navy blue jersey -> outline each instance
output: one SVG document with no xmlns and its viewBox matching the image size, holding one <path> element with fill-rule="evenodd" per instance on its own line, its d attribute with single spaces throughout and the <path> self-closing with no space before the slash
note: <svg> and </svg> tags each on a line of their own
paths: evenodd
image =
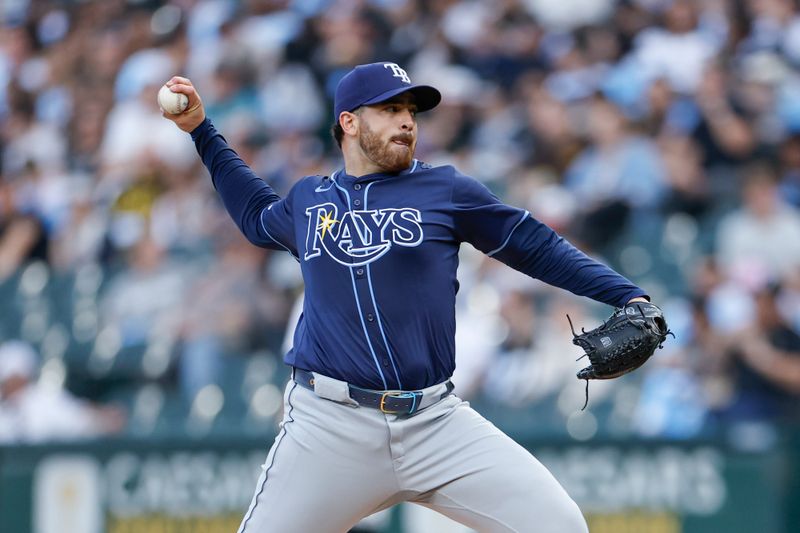
<svg viewBox="0 0 800 533">
<path fill-rule="evenodd" d="M 255 245 L 288 251 L 299 261 L 305 284 L 305 305 L 295 333 L 293 349 L 285 356 L 285 363 L 371 389 L 421 389 L 447 380 L 455 369 L 455 298 L 459 286 L 456 277 L 459 247 L 463 241 L 517 269 L 542 281 L 617 307 L 645 292 L 606 266 L 588 257 L 523 210 L 504 204 L 482 184 L 449 166 L 433 167 L 415 160 L 411 167 L 397 174 L 376 173 L 355 178 L 340 170 L 328 176 L 303 177 L 283 199 L 248 168 L 206 118 L 192 134 L 195 144 L 229 213 L 245 236 Z"/>
</svg>

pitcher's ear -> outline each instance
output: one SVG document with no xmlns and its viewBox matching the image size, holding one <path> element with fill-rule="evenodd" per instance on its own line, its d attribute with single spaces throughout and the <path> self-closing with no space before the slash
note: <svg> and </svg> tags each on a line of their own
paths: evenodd
<svg viewBox="0 0 800 533">
<path fill-rule="evenodd" d="M 360 119 L 358 109 L 354 112 L 349 112 L 345 111 L 340 114 L 339 119 L 339 124 L 345 134 L 350 135 L 354 135 L 358 133 L 359 123 Z"/>
</svg>

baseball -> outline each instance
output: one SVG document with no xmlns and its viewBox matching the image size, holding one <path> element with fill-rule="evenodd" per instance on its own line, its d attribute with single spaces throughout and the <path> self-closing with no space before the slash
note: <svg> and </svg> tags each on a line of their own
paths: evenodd
<svg viewBox="0 0 800 533">
<path fill-rule="evenodd" d="M 188 98 L 185 94 L 172 92 L 165 84 L 159 90 L 157 99 L 161 108 L 168 113 L 173 114 L 179 114 L 186 110 L 188 103 Z"/>
</svg>

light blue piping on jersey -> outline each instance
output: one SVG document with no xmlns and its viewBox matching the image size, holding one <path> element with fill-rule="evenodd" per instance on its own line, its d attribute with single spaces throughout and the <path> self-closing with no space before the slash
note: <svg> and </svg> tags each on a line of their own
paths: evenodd
<svg viewBox="0 0 800 533">
<path fill-rule="evenodd" d="M 509 233 L 507 237 L 500 247 L 486 254 L 490 257 L 501 251 L 508 243 L 510 239 L 514 232 L 530 214 L 526 209 L 521 218 L 518 222 L 512 229 Z"/>
<path fill-rule="evenodd" d="M 291 249 L 286 246 L 275 238 L 271 234 L 267 229 L 265 224 L 263 218 L 264 213 L 269 209 L 269 205 L 268 207 L 262 210 L 259 216 L 259 221 L 263 230 L 269 238 L 279 245 L 285 249 L 299 262 L 299 257 L 292 252 Z"/>
<path fill-rule="evenodd" d="M 382 323 L 376 300 L 371 278 L 370 264 L 366 264 L 366 268 L 368 284 L 372 301 L 382 338 L 394 371 L 398 384 L 398 388 L 402 390 L 403 388 L 392 352 L 389 346 Z M 377 182 L 373 181 L 366 186 L 364 194 L 364 209 L 367 210 L 369 188 Z M 414 167 L 416 167 L 416 159 L 415 163 Z M 411 171 L 413 173 L 413 167 Z"/>
<path fill-rule="evenodd" d="M 388 389 L 388 386 L 371 342 L 359 301 L 357 288 L 355 282 L 355 277 L 353 271 L 354 266 L 349 268 L 353 285 L 354 294 L 360 319 L 367 343 L 383 384 L 384 389 Z M 348 211 L 351 211 L 350 198 L 348 191 L 340 186 L 335 179 L 336 171 L 331 176 L 331 180 L 338 189 L 346 194 L 348 205 Z"/>
<path fill-rule="evenodd" d="M 390 348 L 383 328 L 375 298 L 371 277 L 370 265 L 366 264 L 366 269 L 370 294 L 381 334 L 386 349 L 394 371 L 398 384 L 398 388 L 402 390 L 402 385 L 392 352 Z"/>
</svg>

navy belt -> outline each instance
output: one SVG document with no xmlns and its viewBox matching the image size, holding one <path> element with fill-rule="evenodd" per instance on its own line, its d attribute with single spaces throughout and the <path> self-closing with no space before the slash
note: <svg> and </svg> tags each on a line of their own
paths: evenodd
<svg viewBox="0 0 800 533">
<path fill-rule="evenodd" d="M 444 385 L 444 393 L 441 386 L 436 386 L 425 390 L 405 391 L 384 391 L 365 389 L 347 384 L 350 398 L 355 401 L 361 406 L 374 408 L 388 414 L 410 415 L 435 403 L 449 395 L 455 387 L 449 379 Z M 294 367 L 293 376 L 294 381 L 305 388 L 315 391 L 315 376 L 310 372 Z"/>
</svg>

